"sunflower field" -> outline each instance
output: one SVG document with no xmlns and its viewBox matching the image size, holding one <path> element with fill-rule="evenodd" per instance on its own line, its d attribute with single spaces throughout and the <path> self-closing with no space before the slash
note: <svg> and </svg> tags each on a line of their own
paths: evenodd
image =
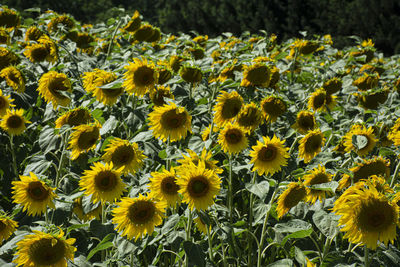
<svg viewBox="0 0 400 267">
<path fill-rule="evenodd" d="M 0 266 L 7 266 L 304 266 L 400 266 L 400 243 L 397 239 L 400 207 L 400 185 L 398 181 L 400 166 L 400 56 L 386 57 L 375 48 L 372 40 L 362 40 L 354 36 L 354 45 L 341 50 L 335 48 L 330 35 L 308 36 L 304 31 L 302 39 L 291 39 L 278 44 L 276 34 L 263 31 L 256 35 L 245 33 L 238 37 L 229 33 L 213 38 L 193 32 L 171 35 L 146 22 L 139 12 L 114 18 L 96 25 L 82 24 L 69 15 L 35 9 L 26 10 L 40 14 L 37 19 L 23 18 L 12 8 L 1 6 L 0 11 L 0 201 Z"/>
</svg>

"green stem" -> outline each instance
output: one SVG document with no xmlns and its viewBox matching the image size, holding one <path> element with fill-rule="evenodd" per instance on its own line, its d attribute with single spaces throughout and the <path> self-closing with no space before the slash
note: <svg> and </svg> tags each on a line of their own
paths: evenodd
<svg viewBox="0 0 400 267">
<path fill-rule="evenodd" d="M 210 233 L 210 230 L 208 225 L 206 225 L 206 229 L 208 242 L 209 248 L 208 253 L 209 251 L 209 257 L 212 264 L 214 265 L 214 262 L 212 249 L 213 249 L 212 245 L 212 241 Z"/>
<path fill-rule="evenodd" d="M 368 249 L 366 245 L 364 245 L 364 265 L 365 267 L 369 267 L 370 265 L 369 258 L 369 254 Z"/>
<path fill-rule="evenodd" d="M 19 175 L 16 159 L 14 148 L 13 139 L 13 135 L 10 135 L 10 139 L 9 137 L 10 143 L 10 150 L 12 158 L 12 164 L 15 178 L 13 179 L 16 180 L 17 180 L 19 176 Z"/>
<path fill-rule="evenodd" d="M 270 212 L 272 204 L 275 198 L 275 196 L 278 191 L 278 185 L 275 189 L 270 201 L 269 206 L 269 208 L 266 214 L 266 216 L 263 225 L 261 235 L 260 244 L 258 248 L 257 267 L 261 267 L 262 254 L 265 237 L 266 232 L 266 228 Z"/>
<path fill-rule="evenodd" d="M 61 146 L 62 146 L 61 152 L 61 156 L 59 162 L 56 175 L 55 183 L 54 185 L 57 191 L 58 185 L 59 187 L 60 178 L 62 175 L 62 173 L 64 165 L 65 158 L 66 152 L 65 154 L 66 144 L 66 133 L 63 133 L 62 136 L 62 142 Z"/>
<path fill-rule="evenodd" d="M 101 212 L 102 216 L 101 214 L 102 225 L 104 225 L 106 222 L 106 210 L 105 203 L 101 202 Z M 102 250 L 101 256 L 101 260 L 103 263 L 106 259 L 107 254 L 107 250 Z"/>
<path fill-rule="evenodd" d="M 229 216 L 229 220 L 231 224 L 233 221 L 233 198 L 232 181 L 232 156 L 233 155 L 229 154 L 229 169 L 228 186 L 228 202 Z"/>
<path fill-rule="evenodd" d="M 295 146 L 300 138 L 300 136 L 296 136 L 296 137 L 289 150 L 289 157 L 291 155 L 293 151 Z"/>
<path fill-rule="evenodd" d="M 121 25 L 122 20 L 120 19 L 118 22 L 118 23 L 112 35 L 112 37 L 110 41 L 110 43 L 108 47 L 106 58 L 105 60 L 110 56 L 113 44 L 114 39 L 118 29 L 119 29 L 120 23 Z"/>
<path fill-rule="evenodd" d="M 171 161 L 168 154 L 167 155 L 166 166 L 166 170 L 169 171 L 171 167 Z M 166 148 L 166 152 L 167 152 L 170 145 L 170 138 L 168 137 Z"/>
<path fill-rule="evenodd" d="M 186 241 L 190 241 L 191 237 L 191 233 L 192 219 L 192 212 L 189 207 L 188 210 L 189 208 L 188 212 L 189 212 L 187 224 L 186 229 Z M 188 259 L 189 255 L 188 255 L 185 250 L 185 266 L 188 267 L 189 262 Z"/>
<path fill-rule="evenodd" d="M 311 234 L 310 236 L 309 236 L 312 241 L 316 247 L 317 249 L 320 260 L 321 264 L 322 262 L 322 257 L 323 259 L 321 251 L 317 242 L 316 241 L 312 236 Z"/>
<path fill-rule="evenodd" d="M 392 179 L 390 183 L 390 187 L 392 188 L 395 182 L 396 182 L 400 167 L 400 160 L 399 160 L 396 166 Z"/>
<path fill-rule="evenodd" d="M 249 267 L 252 266 L 252 246 L 253 242 L 252 242 L 250 234 L 248 234 L 252 232 L 253 210 L 254 202 L 254 196 L 250 191 L 250 201 L 249 214 L 248 231 L 247 235 L 248 249 L 248 265 Z M 256 182 L 257 173 L 258 172 L 254 171 L 252 180 L 252 184 L 255 184 Z"/>
</svg>

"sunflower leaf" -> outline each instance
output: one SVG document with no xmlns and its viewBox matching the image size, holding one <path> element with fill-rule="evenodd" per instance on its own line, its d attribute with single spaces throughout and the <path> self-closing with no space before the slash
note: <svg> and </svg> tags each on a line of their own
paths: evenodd
<svg viewBox="0 0 400 267">
<path fill-rule="evenodd" d="M 307 237 L 311 235 L 313 231 L 312 227 L 311 229 L 305 230 L 300 230 L 290 234 L 284 237 L 281 243 L 281 246 L 284 246 L 289 239 L 292 238 L 303 238 Z"/>
<path fill-rule="evenodd" d="M 337 234 L 338 232 L 337 223 L 338 225 L 338 216 L 330 213 L 328 213 L 323 210 L 319 210 L 314 213 L 312 218 L 314 223 L 321 232 L 321 233 L 327 237 L 331 238 Z"/>
<path fill-rule="evenodd" d="M 187 257 L 189 265 L 190 266 L 196 266 L 201 267 L 206 265 L 205 259 L 206 257 L 200 245 L 193 243 L 189 241 L 184 241 L 183 246 L 184 249 L 188 257 Z"/>
<path fill-rule="evenodd" d="M 360 150 L 364 148 L 368 145 L 368 138 L 362 135 L 353 135 L 352 138 L 352 144 L 357 148 L 355 149 Z"/>
<path fill-rule="evenodd" d="M 266 200 L 265 199 L 269 191 L 269 183 L 266 181 L 262 181 L 261 183 L 255 184 L 247 183 L 245 186 L 248 191 L 257 196 L 262 200 Z"/>
<path fill-rule="evenodd" d="M 111 233 L 109 234 L 103 238 L 103 239 L 95 248 L 90 251 L 87 257 L 87 260 L 89 260 L 98 252 L 114 246 L 114 244 L 108 240 L 112 240 L 113 239 L 115 235 L 114 233 Z"/>
<path fill-rule="evenodd" d="M 268 265 L 266 266 L 269 267 L 280 267 L 293 266 L 293 261 L 290 259 L 282 259 Z"/>
</svg>

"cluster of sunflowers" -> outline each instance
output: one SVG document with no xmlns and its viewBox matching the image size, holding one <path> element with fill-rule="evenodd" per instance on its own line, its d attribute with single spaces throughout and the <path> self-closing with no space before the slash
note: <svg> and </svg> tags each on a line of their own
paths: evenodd
<svg viewBox="0 0 400 267">
<path fill-rule="evenodd" d="M 270 263 L 305 266 L 338 262 L 347 263 L 386 264 L 397 257 L 384 257 L 379 251 L 400 255 L 400 245 L 396 240 L 400 198 L 397 180 L 400 164 L 397 148 L 400 144 L 400 115 L 397 109 L 400 85 L 399 56 L 385 57 L 377 52 L 371 40 L 359 41 L 359 45 L 341 50 L 334 48 L 330 35 L 277 42 L 275 34 L 233 36 L 228 33 L 218 37 L 163 34 L 159 29 L 143 21 L 139 12 L 97 25 L 82 25 L 68 15 L 47 11 L 32 20 L 23 20 L 16 11 L 4 6 L 0 9 L 0 155 L 11 155 L 0 166 L 1 185 L 0 236 L 0 263 L 12 262 L 20 266 L 67 266 L 68 261 L 83 267 L 98 262 L 111 266 L 183 265 L 190 266 L 265 266 Z M 365 246 L 365 258 L 359 256 L 360 244 Z M 370 259 L 368 249 L 377 253 Z M 354 256 L 344 257 L 345 250 Z"/>
</svg>

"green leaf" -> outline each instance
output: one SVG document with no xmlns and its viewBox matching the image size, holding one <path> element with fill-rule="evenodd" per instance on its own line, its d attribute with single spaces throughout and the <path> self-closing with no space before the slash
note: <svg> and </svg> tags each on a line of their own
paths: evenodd
<svg viewBox="0 0 400 267">
<path fill-rule="evenodd" d="M 167 157 L 167 153 L 165 149 L 160 151 L 159 150 L 158 156 L 162 159 L 166 159 Z"/>
<path fill-rule="evenodd" d="M 257 196 L 262 200 L 265 200 L 269 190 L 269 184 L 267 181 L 263 181 L 257 184 L 246 183 L 246 185 L 245 186 L 248 191 Z"/>
<path fill-rule="evenodd" d="M 303 230 L 297 231 L 288 235 L 284 237 L 281 243 L 282 246 L 284 246 L 287 241 L 291 238 L 303 238 L 307 237 L 311 235 L 313 231 L 313 229 L 309 229 L 307 230 Z"/>
<path fill-rule="evenodd" d="M 114 81 L 106 84 L 102 86 L 99 86 L 99 88 L 104 89 L 118 89 L 122 87 L 123 80 L 122 79 L 118 79 Z"/>
<path fill-rule="evenodd" d="M 119 122 L 115 117 L 116 116 L 111 115 L 107 121 L 103 124 L 101 129 L 100 130 L 100 134 L 103 135 L 111 131 L 112 132 L 117 126 Z"/>
<path fill-rule="evenodd" d="M 266 266 L 269 267 L 282 267 L 293 266 L 293 261 L 290 259 L 282 259 L 268 265 Z"/>
<path fill-rule="evenodd" d="M 337 190 L 335 189 L 339 186 L 338 182 L 334 181 L 330 181 L 332 182 L 317 184 L 310 186 L 311 188 L 316 190 L 327 191 L 331 193 L 332 195 Z"/>
<path fill-rule="evenodd" d="M 323 210 L 319 210 L 314 213 L 312 218 L 314 223 L 321 232 L 323 234 L 327 237 L 331 238 L 337 234 L 339 230 L 337 226 L 338 222 L 338 216 L 331 213 L 328 213 Z"/>
<path fill-rule="evenodd" d="M 185 252 L 186 252 L 189 265 L 195 267 L 193 266 L 201 267 L 206 266 L 206 264 L 205 260 L 206 256 L 203 251 L 200 245 L 193 243 L 189 241 L 184 241 L 183 246 Z"/>
<path fill-rule="evenodd" d="M 115 235 L 114 233 L 111 233 L 109 234 L 103 238 L 103 239 L 95 248 L 90 251 L 87 257 L 87 260 L 89 260 L 98 252 L 114 246 L 114 244 L 108 240 L 112 240 L 113 239 Z"/>
<path fill-rule="evenodd" d="M 77 224 L 71 225 L 71 226 L 67 228 L 67 234 L 73 230 L 82 228 L 87 227 L 89 227 L 89 223 L 85 223 L 87 224 Z"/>
<path fill-rule="evenodd" d="M 353 135 L 352 138 L 352 144 L 357 148 L 355 149 L 360 150 L 364 148 L 368 145 L 368 138 L 366 136 L 362 135 Z"/>
<path fill-rule="evenodd" d="M 281 233 L 294 233 L 301 230 L 307 230 L 312 229 L 312 225 L 309 223 L 305 221 L 298 219 L 293 219 L 285 223 L 279 223 L 274 226 L 275 231 Z"/>
<path fill-rule="evenodd" d="M 301 265 L 301 266 L 306 265 L 306 257 L 301 249 L 296 246 L 294 246 L 295 256 L 296 261 Z"/>
</svg>

